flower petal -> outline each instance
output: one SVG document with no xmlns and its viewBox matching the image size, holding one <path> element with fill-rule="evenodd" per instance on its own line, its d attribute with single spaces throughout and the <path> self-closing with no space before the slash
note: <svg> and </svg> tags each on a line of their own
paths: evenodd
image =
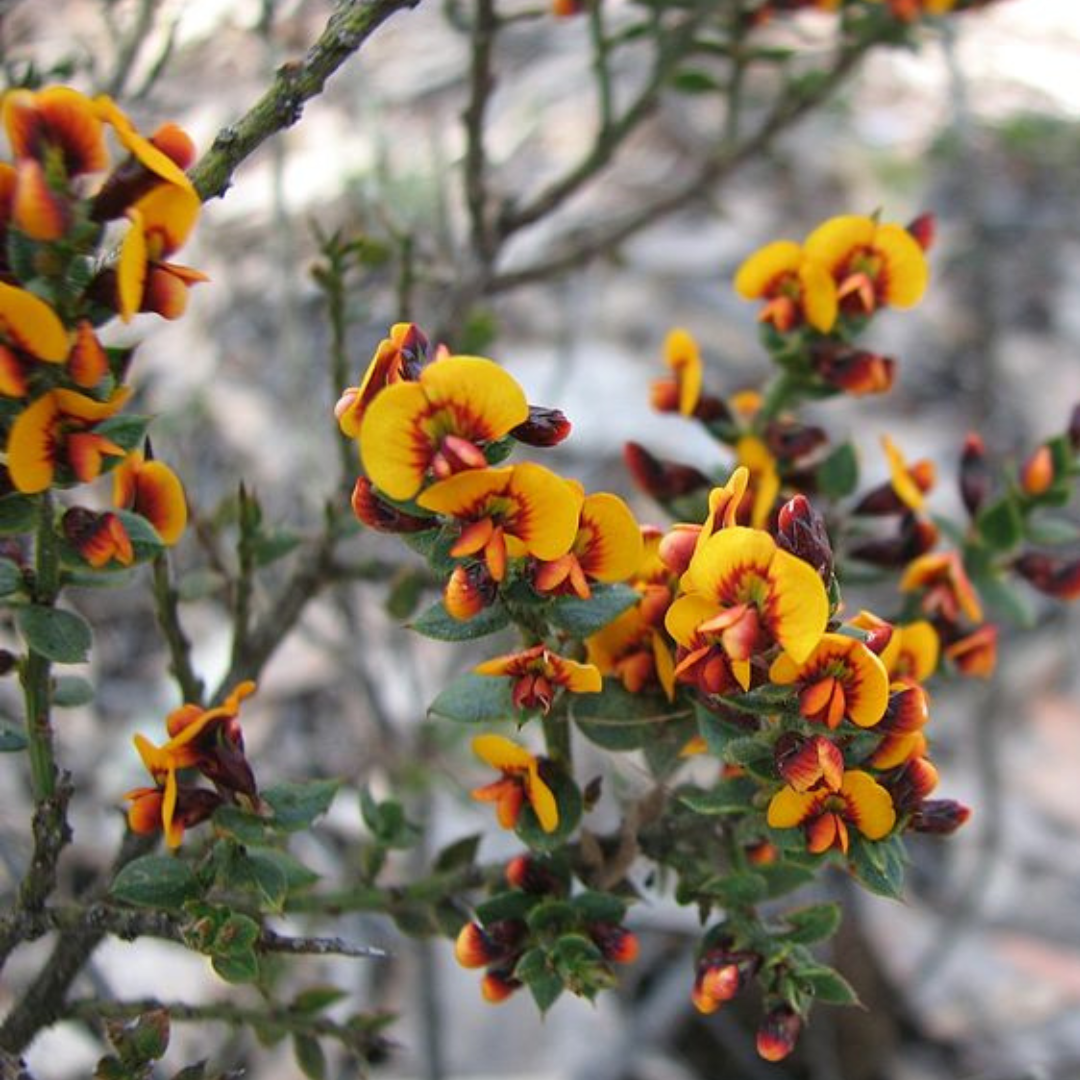
<svg viewBox="0 0 1080 1080">
<path fill-rule="evenodd" d="M 517 771 L 527 769 L 536 762 L 534 756 L 521 746 L 502 736 L 489 734 L 475 737 L 471 744 L 474 753 L 491 767 L 505 771 Z"/>
</svg>

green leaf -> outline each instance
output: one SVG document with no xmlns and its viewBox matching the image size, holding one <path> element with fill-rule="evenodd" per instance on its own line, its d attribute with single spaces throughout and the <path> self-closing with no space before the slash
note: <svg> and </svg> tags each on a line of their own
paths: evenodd
<svg viewBox="0 0 1080 1080">
<path fill-rule="evenodd" d="M 95 433 L 107 438 L 116 443 L 125 450 L 130 452 L 141 448 L 144 444 L 151 417 L 130 414 L 112 416 L 96 425 Z M 103 468 L 107 471 L 122 459 L 115 457 L 105 457 L 103 461 Z"/>
<path fill-rule="evenodd" d="M 250 548 L 254 564 L 258 567 L 266 567 L 285 557 L 298 547 L 301 542 L 301 537 L 284 529 L 261 532 L 251 541 Z"/>
<path fill-rule="evenodd" d="M 574 929 L 578 924 L 578 913 L 575 908 L 569 901 L 556 898 L 543 898 L 529 912 L 527 920 L 529 929 L 533 935 L 551 934 Z"/>
<path fill-rule="evenodd" d="M 501 603 L 483 609 L 472 618 L 467 620 L 454 619 L 446 610 L 441 600 L 426 610 L 409 625 L 412 630 L 439 641 L 456 642 L 476 639 L 496 632 L 506 627 L 510 621 L 508 613 Z"/>
<path fill-rule="evenodd" d="M 601 923 L 620 924 L 625 916 L 627 905 L 624 900 L 609 893 L 588 890 L 574 897 L 571 902 L 582 920 L 588 923 Z"/>
<path fill-rule="evenodd" d="M 73 612 L 57 608 L 42 606 L 29 606 L 19 610 L 16 617 L 19 630 L 30 649 L 57 663 L 80 663 L 86 661 L 92 641 L 92 633 L 89 624 L 80 616 Z"/>
<path fill-rule="evenodd" d="M 295 1033 L 293 1037 L 293 1049 L 296 1062 L 303 1074 L 311 1080 L 326 1080 L 327 1072 L 327 1061 L 320 1042 L 315 1037 L 301 1033 Z"/>
<path fill-rule="evenodd" d="M 316 1015 L 348 996 L 347 992 L 337 987 L 328 985 L 311 987 L 297 994 L 289 1006 L 289 1011 L 308 1016 Z"/>
<path fill-rule="evenodd" d="M 858 484 L 859 472 L 857 453 L 852 443 L 846 442 L 834 448 L 816 469 L 816 480 L 819 491 L 828 498 L 838 500 L 846 497 L 854 492 Z"/>
<path fill-rule="evenodd" d="M 424 592 L 428 587 L 427 575 L 410 568 L 398 572 L 391 581 L 385 601 L 385 607 L 388 614 L 398 622 L 402 622 L 410 618 L 414 613 Z"/>
<path fill-rule="evenodd" d="M 736 712 L 757 716 L 773 716 L 790 709 L 795 701 L 795 694 L 791 686 L 767 685 L 745 693 L 729 695 L 722 698 L 722 703 Z"/>
<path fill-rule="evenodd" d="M 288 882 L 284 871 L 273 861 L 241 848 L 234 848 L 230 857 L 225 860 L 219 871 L 217 883 L 221 889 L 239 891 L 250 894 L 254 897 L 259 909 L 281 913 L 288 890 Z"/>
<path fill-rule="evenodd" d="M 324 779 L 281 784 L 262 792 L 263 799 L 273 810 L 272 823 L 274 827 L 288 831 L 297 831 L 309 827 L 315 819 L 327 812 L 341 783 L 338 779 Z"/>
<path fill-rule="evenodd" d="M 212 819 L 215 831 L 242 844 L 264 844 L 273 831 L 271 822 L 236 806 L 223 805 L 214 812 Z"/>
<path fill-rule="evenodd" d="M 1002 577 L 992 571 L 985 573 L 973 573 L 971 581 L 980 597 L 986 605 L 992 618 L 1011 624 L 1023 629 L 1030 629 L 1035 626 L 1037 619 L 1036 612 L 1028 594 L 1015 583 Z"/>
<path fill-rule="evenodd" d="M 1080 539 L 1080 528 L 1075 523 L 1061 519 L 1049 518 L 1029 518 L 1025 525 L 1025 534 L 1028 540 L 1035 544 L 1046 546 L 1056 546 L 1074 543 Z"/>
<path fill-rule="evenodd" d="M 715 900 L 723 906 L 730 907 L 757 903 L 767 895 L 766 883 L 761 875 L 751 872 L 729 872 L 722 875 L 716 875 L 703 882 L 696 891 Z"/>
<path fill-rule="evenodd" d="M 147 855 L 136 859 L 122 867 L 113 880 L 110 889 L 111 896 L 120 901 L 137 906 L 178 910 L 186 902 L 198 897 L 200 889 L 194 873 L 188 864 L 177 858 L 166 856 Z"/>
<path fill-rule="evenodd" d="M 252 846 L 247 848 L 248 857 L 261 866 L 273 865 L 280 874 L 284 876 L 287 896 L 311 887 L 320 879 L 320 875 L 287 851 L 272 847 L 258 847 Z"/>
<path fill-rule="evenodd" d="M 538 895 L 525 893 L 518 890 L 514 890 L 498 894 L 478 904 L 475 908 L 475 916 L 482 926 L 489 926 L 494 923 L 506 920 L 524 919 L 530 911 L 541 899 Z"/>
<path fill-rule="evenodd" d="M 377 802 L 371 794 L 369 788 L 361 788 L 360 797 L 361 813 L 364 822 L 371 831 L 376 841 L 383 847 L 397 849 L 406 849 L 416 844 L 421 834 L 421 830 L 407 820 L 403 806 L 395 800 L 387 800 L 381 803 Z"/>
<path fill-rule="evenodd" d="M 9 596 L 21 590 L 24 584 L 23 570 L 13 560 L 6 558 L 0 558 L 0 596 Z"/>
<path fill-rule="evenodd" d="M 784 918 L 791 928 L 782 934 L 784 941 L 799 944 L 810 944 L 830 938 L 839 927 L 842 917 L 842 910 L 840 904 L 835 902 L 825 902 L 784 913 Z"/>
<path fill-rule="evenodd" d="M 800 968 L 796 972 L 795 977 L 813 996 L 817 1002 L 837 1005 L 852 1006 L 861 1004 L 853 987 L 837 971 L 825 965 L 814 965 Z"/>
<path fill-rule="evenodd" d="M 758 785 L 752 780 L 746 777 L 736 777 L 722 780 L 713 789 L 706 791 L 695 789 L 680 789 L 676 795 L 682 803 L 699 814 L 708 815 L 741 815 L 753 811 L 753 798 L 758 790 Z"/>
<path fill-rule="evenodd" d="M 1023 537 L 1024 529 L 1024 520 L 1019 506 L 1013 495 L 1006 495 L 989 506 L 980 513 L 976 521 L 977 531 L 986 544 L 998 551 L 1007 551 L 1019 544 Z"/>
<path fill-rule="evenodd" d="M 254 982 L 258 978 L 259 972 L 258 959 L 253 950 L 234 956 L 217 955 L 211 958 L 214 971 L 225 981 L 234 984 L 241 984 Z"/>
<path fill-rule="evenodd" d="M 640 593 L 624 584 L 592 585 L 592 596 L 587 601 L 575 596 L 558 597 L 552 602 L 548 614 L 551 623 L 575 638 L 583 639 L 597 632 L 635 605 L 641 598 Z"/>
<path fill-rule="evenodd" d="M 636 750 L 645 745 L 651 730 L 672 720 L 674 707 L 660 694 L 631 694 L 618 680 L 605 679 L 600 693 L 572 695 L 569 700 L 569 713 L 576 726 L 590 741 L 607 750 L 619 751 Z"/>
<path fill-rule="evenodd" d="M 22 729 L 0 721 L 0 753 L 16 752 L 24 750 L 28 744 L 27 737 Z"/>
<path fill-rule="evenodd" d="M 444 847 L 438 854 L 433 863 L 433 870 L 437 872 L 444 872 L 470 866 L 474 863 L 481 838 L 481 834 L 471 834 Z"/>
<path fill-rule="evenodd" d="M 10 535 L 30 532 L 35 528 L 37 520 L 37 501 L 33 497 L 17 494 L 10 494 L 0 498 L 0 535 Z"/>
<path fill-rule="evenodd" d="M 93 684 L 84 677 L 66 675 L 55 678 L 52 684 L 51 700 L 54 707 L 65 708 L 83 706 L 93 701 L 95 693 Z"/>
<path fill-rule="evenodd" d="M 756 872 L 766 881 L 767 895 L 771 899 L 786 895 L 814 881 L 818 875 L 813 866 L 795 864 L 789 856 L 784 859 L 771 865 L 756 867 Z"/>
<path fill-rule="evenodd" d="M 553 971 L 547 970 L 543 974 L 537 975 L 528 980 L 524 980 L 530 992 L 539 1011 L 543 1014 L 547 1012 L 561 995 L 564 989 L 563 979 Z"/>
<path fill-rule="evenodd" d="M 898 836 L 880 841 L 869 841 L 860 836 L 853 836 L 849 857 L 850 866 L 857 879 L 872 892 L 893 899 L 899 898 L 902 894 L 906 857 L 902 842 Z"/>
<path fill-rule="evenodd" d="M 512 700 L 510 679 L 501 677 L 485 676 L 470 672 L 457 677 L 437 696 L 428 709 L 428 714 L 463 723 L 482 723 L 514 717 L 517 713 Z"/>
<path fill-rule="evenodd" d="M 716 78 L 707 72 L 699 69 L 684 69 L 672 75 L 671 82 L 672 88 L 681 93 L 696 94 L 715 92 L 721 89 L 720 85 Z"/>
</svg>

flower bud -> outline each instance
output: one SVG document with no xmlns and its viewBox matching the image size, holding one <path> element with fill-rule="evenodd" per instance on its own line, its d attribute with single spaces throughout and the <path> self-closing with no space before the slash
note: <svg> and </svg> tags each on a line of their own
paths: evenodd
<svg viewBox="0 0 1080 1080">
<path fill-rule="evenodd" d="M 894 383 L 896 362 L 893 358 L 829 341 L 818 343 L 811 348 L 811 363 L 816 374 L 828 385 L 856 396 L 888 392 Z"/>
<path fill-rule="evenodd" d="M 433 523 L 431 519 L 418 517 L 400 510 L 377 495 L 374 486 L 367 477 L 362 476 L 357 479 L 351 498 L 351 505 L 355 516 L 363 524 L 376 531 L 391 533 L 414 533 L 432 528 Z"/>
<path fill-rule="evenodd" d="M 997 643 L 998 629 L 996 625 L 987 623 L 965 636 L 954 641 L 944 649 L 945 655 L 961 673 L 969 677 L 988 678 L 993 674 L 996 666 Z"/>
<path fill-rule="evenodd" d="M 24 158 L 16 163 L 17 177 L 12 210 L 12 220 L 15 226 L 32 239 L 42 241 L 54 241 L 63 237 L 70 222 L 70 210 L 61 196 L 50 187 L 41 164 L 34 158 Z"/>
<path fill-rule="evenodd" d="M 917 242 L 924 251 L 928 251 L 934 243 L 936 234 L 936 219 L 933 213 L 928 212 L 919 215 L 907 225 L 907 230 Z"/>
<path fill-rule="evenodd" d="M 487 972 L 483 977 L 480 985 L 482 998 L 489 1004 L 499 1004 L 506 1000 L 523 985 L 508 972 L 500 970 L 494 970 Z"/>
<path fill-rule="evenodd" d="M 632 963 L 637 959 L 639 952 L 639 940 L 633 932 L 622 926 L 604 923 L 590 925 L 588 933 L 601 952 L 605 959 L 612 962 L 625 964 Z"/>
<path fill-rule="evenodd" d="M 550 868 L 542 863 L 536 856 L 523 853 L 509 860 L 505 867 L 504 876 L 510 886 L 532 894 L 559 894 L 565 891 L 563 879 Z"/>
<path fill-rule="evenodd" d="M 1071 600 L 1080 598 L 1080 559 L 1066 559 L 1039 553 L 1027 553 L 1018 558 L 1013 564 L 1014 569 L 1036 589 L 1046 594 L 1060 599 Z"/>
<path fill-rule="evenodd" d="M 702 527 L 695 524 L 677 523 L 662 537 L 658 550 L 658 556 L 665 568 L 673 574 L 680 575 L 687 569 L 693 557 Z"/>
<path fill-rule="evenodd" d="M 694 492 L 708 490 L 713 483 L 704 473 L 692 466 L 658 458 L 636 442 L 627 442 L 624 447 L 624 460 L 635 481 L 643 491 L 662 503 Z"/>
<path fill-rule="evenodd" d="M 1027 495 L 1036 496 L 1043 494 L 1051 487 L 1055 478 L 1053 456 L 1049 446 L 1044 445 L 1037 448 L 1029 457 L 1020 470 L 1020 486 Z"/>
<path fill-rule="evenodd" d="M 914 757 L 901 766 L 885 785 L 891 797 L 897 813 L 902 814 L 917 808 L 936 787 L 939 781 L 938 772 L 931 762 L 923 757 Z"/>
<path fill-rule="evenodd" d="M 773 421 L 768 425 L 765 435 L 766 445 L 775 458 L 787 462 L 793 462 L 807 457 L 828 443 L 828 434 L 819 426 L 786 421 Z"/>
<path fill-rule="evenodd" d="M 827 584 L 832 575 L 833 565 L 833 552 L 823 519 L 804 495 L 798 494 L 780 508 L 777 520 L 777 544 L 782 549 L 810 564 Z"/>
<path fill-rule="evenodd" d="M 822 782 L 832 791 L 839 791 L 844 773 L 844 758 L 839 748 L 826 737 L 818 735 L 807 737 L 791 731 L 780 736 L 774 748 L 774 762 L 778 773 L 790 787 L 799 792 L 805 792 Z"/>
<path fill-rule="evenodd" d="M 528 418 L 510 431 L 510 435 L 518 441 L 530 446 L 546 448 L 556 446 L 569 436 L 572 426 L 568 418 L 558 409 L 530 405 Z"/>
<path fill-rule="evenodd" d="M 962 500 L 970 516 L 974 518 L 984 503 L 989 493 L 991 480 L 983 440 L 976 433 L 969 433 L 966 438 L 960 462 L 959 481 Z"/>
<path fill-rule="evenodd" d="M 926 800 L 917 808 L 910 819 L 909 826 L 913 831 L 936 835 L 949 835 L 961 827 L 971 817 L 971 809 L 954 800 L 944 799 L 940 800 Z"/>
<path fill-rule="evenodd" d="M 786 1003 L 773 1008 L 767 1013 L 758 1029 L 756 1040 L 757 1053 L 765 1060 L 771 1062 L 779 1062 L 788 1056 L 794 1049 L 801 1030 L 802 1022 L 799 1015 Z"/>
</svg>

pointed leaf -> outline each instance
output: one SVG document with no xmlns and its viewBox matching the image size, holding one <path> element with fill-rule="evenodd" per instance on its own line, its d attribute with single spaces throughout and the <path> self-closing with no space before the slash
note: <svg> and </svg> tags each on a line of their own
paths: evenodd
<svg viewBox="0 0 1080 1080">
<path fill-rule="evenodd" d="M 201 892 L 194 873 L 188 864 L 175 857 L 149 855 L 138 858 L 127 864 L 118 872 L 110 887 L 110 893 L 113 898 L 137 906 L 177 910 L 186 902 L 196 898 Z"/>
<path fill-rule="evenodd" d="M 441 600 L 426 610 L 410 624 L 410 628 L 428 637 L 441 641 L 456 642 L 472 640 L 494 633 L 508 626 L 510 621 L 508 613 L 501 603 L 483 609 L 471 619 L 461 620 L 452 618 Z"/>
<path fill-rule="evenodd" d="M 428 714 L 463 723 L 480 723 L 511 718 L 516 715 L 511 695 L 511 681 L 506 678 L 480 675 L 470 672 L 456 678 L 439 694 L 429 707 Z"/>
<path fill-rule="evenodd" d="M 576 638 L 583 639 L 599 631 L 639 601 L 641 597 L 637 590 L 622 584 L 592 585 L 592 597 L 586 601 L 576 596 L 559 597 L 553 601 L 548 612 L 549 619 L 555 626 Z"/>
<path fill-rule="evenodd" d="M 86 661 L 92 642 L 92 633 L 89 625 L 79 614 L 63 609 L 36 605 L 20 609 L 16 617 L 19 630 L 30 649 L 57 663 L 80 663 Z"/>
</svg>

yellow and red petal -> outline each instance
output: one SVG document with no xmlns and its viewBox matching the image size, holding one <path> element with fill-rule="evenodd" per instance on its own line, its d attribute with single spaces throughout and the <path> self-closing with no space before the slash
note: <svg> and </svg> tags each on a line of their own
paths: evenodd
<svg viewBox="0 0 1080 1080">
<path fill-rule="evenodd" d="M 599 692 L 602 688 L 602 678 L 599 668 L 590 663 L 582 663 L 558 656 L 551 655 L 549 659 L 552 679 L 570 691 L 576 693 L 590 693 Z"/>
<path fill-rule="evenodd" d="M 107 456 L 123 457 L 126 453 L 123 447 L 108 439 L 91 431 L 69 433 L 66 439 L 66 456 L 72 471 L 77 479 L 83 483 L 89 483 L 101 475 L 104 463 L 103 459 Z"/>
<path fill-rule="evenodd" d="M 671 650 L 663 636 L 657 630 L 651 634 L 653 658 L 656 676 L 668 700 L 674 700 L 675 694 L 675 660 Z"/>
<path fill-rule="evenodd" d="M 41 360 L 53 363 L 62 363 L 67 359 L 69 347 L 68 333 L 55 311 L 44 301 L 29 291 L 0 282 L 0 331 L 14 345 Z"/>
<path fill-rule="evenodd" d="M 513 467 L 506 493 L 513 505 L 504 518 L 506 531 L 521 541 L 529 553 L 543 560 L 554 560 L 569 551 L 577 534 L 583 500 L 581 488 L 540 465 L 524 462 Z"/>
<path fill-rule="evenodd" d="M 178 250 L 185 242 L 193 229 L 203 205 L 198 195 L 190 185 L 163 184 L 154 188 L 135 203 L 128 213 L 139 216 L 146 241 L 149 258 L 156 262 Z"/>
<path fill-rule="evenodd" d="M 107 355 L 97 336 L 91 323 L 86 319 L 80 320 L 76 328 L 74 341 L 67 362 L 68 371 L 73 381 L 79 386 L 85 389 L 91 389 L 97 386 L 108 372 L 109 368 Z"/>
<path fill-rule="evenodd" d="M 823 634 L 828 620 L 829 604 L 828 597 L 820 577 L 809 564 L 785 551 L 777 549 L 770 565 L 770 578 L 775 602 L 769 613 L 769 627 L 773 635 L 787 653 L 799 663 L 811 653 Z"/>
<path fill-rule="evenodd" d="M 891 831 L 896 822 L 896 814 L 891 797 L 886 789 L 875 781 L 871 775 L 861 770 L 849 770 L 844 775 L 841 791 L 848 808 L 845 816 L 856 825 L 862 835 L 871 840 L 881 839 Z"/>
<path fill-rule="evenodd" d="M 755 436 L 747 435 L 738 440 L 735 449 L 739 464 L 749 470 L 753 496 L 750 523 L 755 529 L 763 529 L 767 526 L 780 489 L 780 481 L 775 458 L 763 441 Z"/>
<path fill-rule="evenodd" d="M 117 300 L 120 317 L 125 322 L 129 322 L 141 307 L 149 266 L 148 250 L 141 215 L 137 210 L 131 208 L 128 212 L 131 223 L 121 243 L 117 267 Z"/>
<path fill-rule="evenodd" d="M 534 759 L 528 768 L 526 797 L 543 831 L 551 834 L 558 828 L 559 818 L 558 804 L 551 789 L 539 775 L 538 767 Z"/>
<path fill-rule="evenodd" d="M 127 816 L 129 828 L 134 832 L 142 835 L 155 834 L 162 829 L 162 814 L 163 792 L 157 787 L 150 788 L 144 787 L 127 792 L 123 797 L 131 803 Z"/>
<path fill-rule="evenodd" d="M 914 306 L 922 299 L 929 281 L 929 269 L 923 249 L 907 229 L 898 224 L 883 224 L 878 226 L 874 234 L 873 247 L 885 258 L 884 285 L 884 298 L 890 305 L 900 308 L 909 308 Z"/>
<path fill-rule="evenodd" d="M 475 737 L 471 744 L 474 753 L 490 766 L 503 771 L 523 771 L 535 764 L 535 757 L 521 746 L 502 736 L 489 734 Z"/>
<path fill-rule="evenodd" d="M 881 441 L 888 463 L 892 488 L 899 499 L 911 510 L 918 511 L 922 509 L 924 504 L 924 492 L 913 476 L 901 452 L 888 436 L 883 436 Z"/>
<path fill-rule="evenodd" d="M 678 410 L 682 416 L 692 416 L 700 398 L 702 383 L 702 362 L 698 345 L 690 333 L 680 328 L 675 328 L 668 333 L 664 342 L 664 362 L 675 372 L 678 389 Z"/>
<path fill-rule="evenodd" d="M 843 818 L 837 812 L 827 811 L 806 822 L 807 850 L 813 854 L 821 854 L 835 847 L 846 853 L 849 847 L 849 834 Z"/>
<path fill-rule="evenodd" d="M 802 293 L 802 305 L 806 320 L 813 328 L 823 333 L 828 333 L 835 324 L 838 312 L 838 304 L 836 284 L 829 270 L 823 264 L 805 257 L 798 270 Z"/>
<path fill-rule="evenodd" d="M 103 170 L 109 163 L 100 120 L 91 101 L 79 92 L 63 86 L 51 86 L 36 92 L 21 89 L 10 91 L 3 98 L 3 120 L 15 158 L 35 157 L 41 160 L 48 146 L 59 147 L 63 153 L 64 165 L 68 176 Z"/>
<path fill-rule="evenodd" d="M 165 151 L 175 146 L 187 152 L 190 141 L 184 132 L 179 133 L 188 143 L 179 142 L 175 134 L 162 129 L 154 135 L 153 141 L 142 136 L 136 129 L 130 120 L 107 95 L 100 95 L 93 100 L 93 107 L 98 117 L 112 127 L 119 142 L 148 170 L 172 185 L 194 191 L 191 182 L 175 159 L 175 155 Z M 160 135 L 161 145 L 156 145 Z"/>
<path fill-rule="evenodd" d="M 43 395 L 25 408 L 16 418 L 10 431 L 6 450 L 7 464 L 11 480 L 16 489 L 25 494 L 39 493 L 51 486 L 55 474 L 57 449 L 55 434 L 56 424 L 61 414 L 55 391 Z"/>
<path fill-rule="evenodd" d="M 804 241 L 803 250 L 808 257 L 822 264 L 834 275 L 853 251 L 871 246 L 878 226 L 871 217 L 859 215 L 842 215 L 830 219 L 818 226 Z"/>
<path fill-rule="evenodd" d="M 603 582 L 615 582 L 628 580 L 639 568 L 645 555 L 640 526 L 626 503 L 616 495 L 608 493 L 595 493 L 585 497 L 581 507 L 578 529 L 573 548 L 582 569 L 590 577 Z"/>
<path fill-rule="evenodd" d="M 703 593 L 693 592 L 681 596 L 674 601 L 668 609 L 665 616 L 665 628 L 677 643 L 687 648 L 693 648 L 699 641 L 699 627 L 716 617 L 723 609 L 713 600 Z"/>
<path fill-rule="evenodd" d="M 734 287 L 740 297 L 750 300 L 762 297 L 771 284 L 784 274 L 797 272 L 803 258 L 803 249 L 795 241 L 779 240 L 766 245 L 748 257 L 738 268 L 734 281 Z"/>
<path fill-rule="evenodd" d="M 767 811 L 767 824 L 773 828 L 790 828 L 802 824 L 814 811 L 821 797 L 820 792 L 801 792 L 788 785 L 772 796 Z"/>
<path fill-rule="evenodd" d="M 29 387 L 26 366 L 15 353 L 5 345 L 0 344 L 0 395 L 15 398 L 21 398 L 26 396 Z"/>
<path fill-rule="evenodd" d="M 22 232 L 34 240 L 46 242 L 55 241 L 63 237 L 70 223 L 70 210 L 64 198 L 48 184 L 42 163 L 32 158 L 18 160 L 16 168 L 17 178 L 11 213 L 11 222 Z"/>
<path fill-rule="evenodd" d="M 919 620 L 911 623 L 895 626 L 892 636 L 880 656 L 891 677 L 901 677 L 920 683 L 930 677 L 937 668 L 940 654 L 940 638 L 934 626 L 927 620 Z"/>
<path fill-rule="evenodd" d="M 127 506 L 149 521 L 165 545 L 172 546 L 179 540 L 186 527 L 188 517 L 186 499 L 182 483 L 174 471 L 162 461 L 139 462 L 130 486 L 131 497 L 129 502 L 119 502 L 117 497 L 129 491 L 129 481 L 118 479 L 114 488 L 114 505 Z M 119 472 L 123 467 L 123 463 L 114 471 Z"/>
</svg>

